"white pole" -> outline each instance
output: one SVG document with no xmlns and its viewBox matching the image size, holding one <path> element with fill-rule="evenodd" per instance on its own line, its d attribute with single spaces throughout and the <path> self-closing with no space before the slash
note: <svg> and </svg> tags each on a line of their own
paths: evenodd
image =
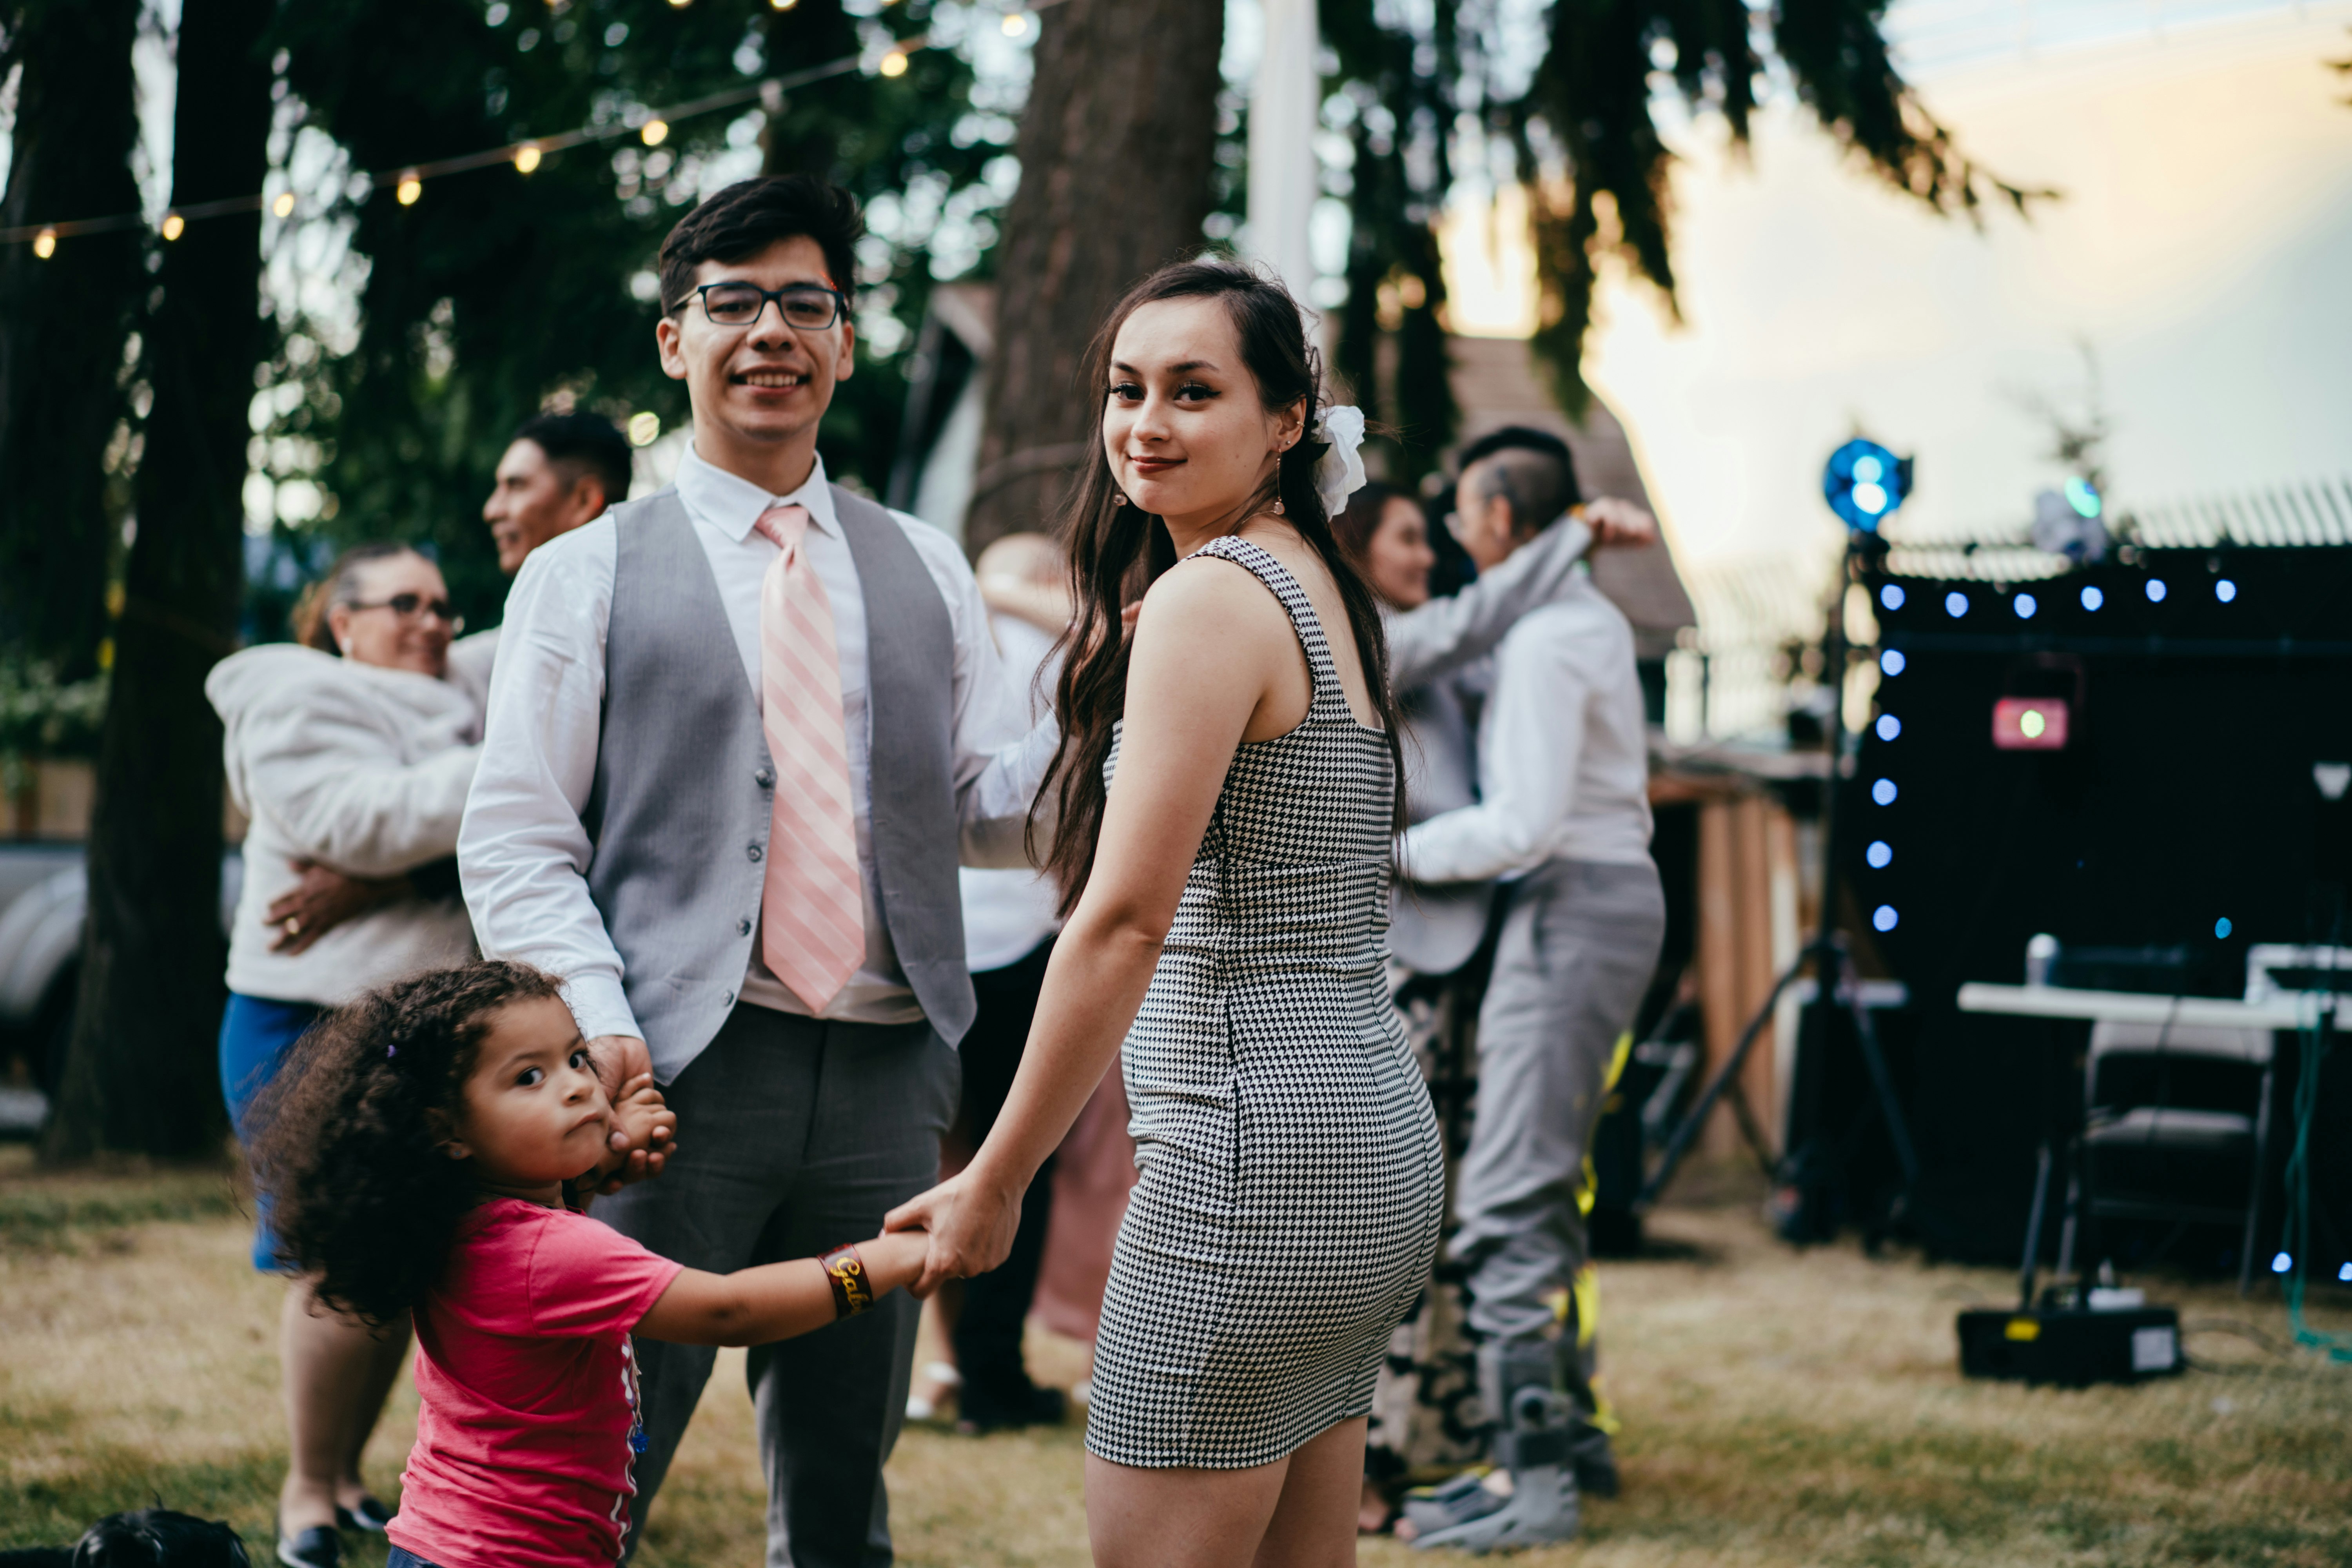
<svg viewBox="0 0 2352 1568">
<path fill-rule="evenodd" d="M 1317 63 L 1319 42 L 1316 0 L 1263 0 L 1265 46 L 1251 100 L 1246 237 L 1248 252 L 1275 268 L 1301 304 L 1312 309 L 1309 294 L 1316 274 L 1309 241 L 1309 216 L 1320 192 L 1313 140 L 1318 125 L 1320 82 Z"/>
</svg>

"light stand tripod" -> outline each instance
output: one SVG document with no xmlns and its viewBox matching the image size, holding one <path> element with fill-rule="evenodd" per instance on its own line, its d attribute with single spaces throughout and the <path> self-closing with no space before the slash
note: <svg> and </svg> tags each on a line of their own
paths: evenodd
<svg viewBox="0 0 2352 1568">
<path fill-rule="evenodd" d="M 1862 564 L 1884 548 L 1874 531 L 1877 521 L 1901 502 L 1910 467 L 1869 443 L 1856 441 L 1832 458 L 1825 490 L 1851 526 L 1824 639 L 1824 678 L 1832 690 L 1825 732 L 1828 765 L 1822 795 L 1822 871 L 1819 921 L 1814 938 L 1781 974 L 1740 1036 L 1736 1047 L 1668 1138 L 1659 1164 L 1633 1202 L 1635 1214 L 1650 1212 L 1720 1099 L 1729 1091 L 1744 1133 L 1761 1159 L 1770 1159 L 1738 1081 L 1745 1063 L 1783 994 L 1809 966 L 1816 979 L 1815 992 L 1801 1016 L 1799 1060 L 1811 1068 L 1806 1079 L 1808 1110 L 1818 1111 L 1833 1007 L 1846 1008 L 1903 1175 L 1897 1212 L 1913 1203 L 1918 1174 L 1917 1158 L 1837 915 L 1837 798 L 1849 763 L 1843 712 L 1843 679 L 1848 652 L 1844 611 L 1845 592 Z M 1801 1185 L 1824 1181 L 1828 1173 L 1792 1154 L 1778 1162 L 1777 1175 Z M 1869 485 L 1883 504 L 1858 508 L 1868 522 L 1857 521 L 1832 486 L 1844 479 L 1848 497 Z M 1854 459 L 1881 466 L 1856 484 Z M 1819 1138 L 1817 1113 L 1807 1118 Z M 1881 472 L 1895 483 L 1876 484 Z"/>
</svg>

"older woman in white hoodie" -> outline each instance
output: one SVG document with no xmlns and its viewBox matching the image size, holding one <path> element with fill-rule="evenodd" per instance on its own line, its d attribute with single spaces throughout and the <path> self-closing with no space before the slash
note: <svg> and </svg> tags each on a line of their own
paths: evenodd
<svg viewBox="0 0 2352 1568">
<path fill-rule="evenodd" d="M 299 643 L 251 647 L 219 663 L 205 688 L 226 727 L 225 760 L 232 798 L 249 817 L 241 900 L 231 940 L 220 1047 L 224 1092 L 237 1122 L 296 1039 L 324 1010 L 402 974 L 464 961 L 473 949 L 470 923 L 453 876 L 436 878 L 432 867 L 452 856 L 479 747 L 478 683 L 452 669 L 452 638 L 459 629 L 439 569 L 407 546 L 370 543 L 347 552 L 296 613 Z M 279 1497 L 279 1559 L 294 1568 L 334 1568 L 341 1555 L 338 1528 L 380 1531 L 389 1514 L 362 1487 L 358 1462 L 407 1348 L 405 1322 L 376 1333 L 316 1308 L 308 1281 L 294 1280 L 285 1308 L 281 1347 L 292 1461 Z M 319 934 L 269 912 L 314 864 L 367 881 L 375 901 Z M 262 1271 L 280 1269 L 264 1211 L 253 1258 Z"/>
</svg>

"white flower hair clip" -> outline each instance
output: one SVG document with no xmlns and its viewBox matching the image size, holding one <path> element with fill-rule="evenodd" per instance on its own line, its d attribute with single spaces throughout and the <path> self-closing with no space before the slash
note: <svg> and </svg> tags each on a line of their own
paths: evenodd
<svg viewBox="0 0 2352 1568">
<path fill-rule="evenodd" d="M 1365 437 L 1365 418 L 1360 407 L 1337 405 L 1325 408 L 1313 432 L 1315 438 L 1328 445 L 1313 469 L 1314 483 L 1328 516 L 1336 517 L 1344 508 L 1349 496 L 1365 483 L 1367 475 L 1359 452 Z"/>
</svg>

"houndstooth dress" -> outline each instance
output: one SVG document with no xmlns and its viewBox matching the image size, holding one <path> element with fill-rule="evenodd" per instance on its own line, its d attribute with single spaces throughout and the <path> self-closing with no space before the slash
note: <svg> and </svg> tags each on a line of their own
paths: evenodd
<svg viewBox="0 0 2352 1568">
<path fill-rule="evenodd" d="M 1239 747 L 1189 877 L 1151 984 L 1123 1048 L 1123 1068 L 1140 1175 L 1118 1234 L 1097 1336 L 1087 1442 L 1091 1453 L 1128 1467 L 1239 1468 L 1275 1461 L 1340 1420 L 1366 1415 L 1392 1331 L 1427 1278 L 1442 1217 L 1444 1180 L 1440 1139 L 1423 1080 L 1391 1004 L 1384 973 L 1393 783 L 1386 737 L 1354 720 L 1313 608 L 1293 577 L 1263 549 L 1229 536 L 1202 550 L 1252 571 L 1285 605 L 1307 657 L 1314 689 L 1307 718 L 1287 735 Z"/>
</svg>

